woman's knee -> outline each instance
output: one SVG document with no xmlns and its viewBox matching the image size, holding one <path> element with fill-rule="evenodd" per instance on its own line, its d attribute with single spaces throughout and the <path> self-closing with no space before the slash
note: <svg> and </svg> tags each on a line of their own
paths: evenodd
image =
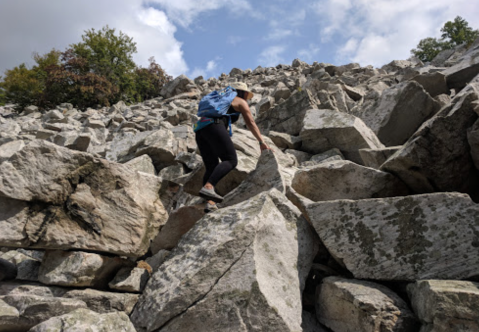
<svg viewBox="0 0 479 332">
<path fill-rule="evenodd" d="M 230 161 L 232 168 L 233 169 L 237 167 L 238 163 L 238 162 L 237 158 L 233 158 L 235 159 L 231 159 Z"/>
</svg>

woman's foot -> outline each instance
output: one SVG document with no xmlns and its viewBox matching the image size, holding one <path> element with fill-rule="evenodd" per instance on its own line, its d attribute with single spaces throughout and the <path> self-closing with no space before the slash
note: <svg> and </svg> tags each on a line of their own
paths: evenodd
<svg viewBox="0 0 479 332">
<path fill-rule="evenodd" d="M 223 201 L 223 197 L 217 194 L 212 186 L 209 188 L 205 185 L 199 192 L 199 196 L 205 198 L 205 199 L 213 201 L 217 203 L 221 203 Z"/>
</svg>

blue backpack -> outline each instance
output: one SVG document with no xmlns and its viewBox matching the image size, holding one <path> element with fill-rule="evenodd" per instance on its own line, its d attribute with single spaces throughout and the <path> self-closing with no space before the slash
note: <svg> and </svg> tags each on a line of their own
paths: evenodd
<svg viewBox="0 0 479 332">
<path fill-rule="evenodd" d="M 214 123 L 214 119 L 222 117 L 227 116 L 229 120 L 229 130 L 230 136 L 232 136 L 231 119 L 231 115 L 239 115 L 240 113 L 227 114 L 233 100 L 237 95 L 237 91 L 229 86 L 224 89 L 219 91 L 214 91 L 210 93 L 202 98 L 199 104 L 197 115 L 200 119 L 194 126 L 194 131 L 196 132 L 201 129 L 212 123 Z"/>
</svg>

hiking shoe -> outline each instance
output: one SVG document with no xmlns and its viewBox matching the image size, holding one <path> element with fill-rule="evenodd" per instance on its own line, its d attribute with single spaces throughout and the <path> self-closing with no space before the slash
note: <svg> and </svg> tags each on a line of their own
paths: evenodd
<svg viewBox="0 0 479 332">
<path fill-rule="evenodd" d="M 223 201 L 223 197 L 215 193 L 214 189 L 208 189 L 204 187 L 199 191 L 199 196 L 204 198 L 208 200 L 211 200 L 215 202 L 220 203 Z"/>
<path fill-rule="evenodd" d="M 218 210 L 218 208 L 216 204 L 211 204 L 208 202 L 207 202 L 205 207 L 204 210 L 205 213 L 213 212 L 217 210 Z"/>
</svg>

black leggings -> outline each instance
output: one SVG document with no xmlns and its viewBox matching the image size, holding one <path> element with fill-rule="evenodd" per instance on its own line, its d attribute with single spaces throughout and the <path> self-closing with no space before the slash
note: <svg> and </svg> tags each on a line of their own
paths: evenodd
<svg viewBox="0 0 479 332">
<path fill-rule="evenodd" d="M 203 179 L 203 186 L 208 182 L 214 186 L 233 169 L 237 166 L 237 155 L 232 141 L 229 135 L 229 132 L 222 120 L 220 123 L 213 123 L 196 132 L 196 141 L 200 151 L 206 170 Z"/>
</svg>

